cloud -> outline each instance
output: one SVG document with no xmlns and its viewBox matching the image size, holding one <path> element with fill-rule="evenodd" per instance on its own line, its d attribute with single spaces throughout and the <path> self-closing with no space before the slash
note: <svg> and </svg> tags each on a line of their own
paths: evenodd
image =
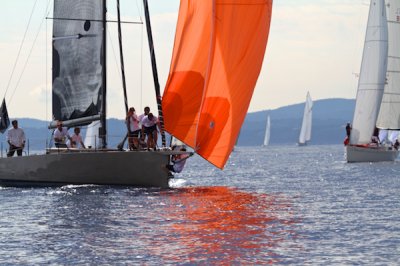
<svg viewBox="0 0 400 266">
<path fill-rule="evenodd" d="M 367 1 L 341 0 L 282 0 L 274 1 L 269 41 L 263 66 L 249 110 L 254 111 L 275 108 L 285 105 L 303 102 L 307 91 L 311 91 L 311 96 L 315 99 L 337 97 L 354 98 L 357 81 L 353 74 L 359 72 L 368 8 Z M 146 105 L 150 105 L 152 109 L 156 109 L 154 88 L 145 26 L 124 26 L 124 49 L 128 89 L 129 104 L 139 109 Z M 50 45 L 51 21 L 46 21 L 47 31 L 43 28 L 13 101 L 20 97 L 30 96 L 30 105 L 34 107 L 29 115 L 36 118 L 43 118 L 44 111 L 39 111 L 43 100 L 43 86 L 47 80 L 51 80 L 51 47 L 45 48 Z M 165 2 L 165 0 L 154 0 L 150 4 L 154 43 L 160 82 L 162 92 L 168 75 L 174 37 L 179 1 Z M 0 93 L 4 91 L 15 59 L 26 22 L 19 18 L 29 16 L 28 11 L 22 16 L 10 16 L 15 7 L 5 5 L 4 10 L 6 23 L 0 24 L 0 57 L 3 61 L 0 65 Z M 121 79 L 119 70 L 119 53 L 115 35 L 115 26 L 109 26 L 113 40 L 108 39 L 108 78 L 111 100 L 107 113 L 112 117 L 124 117 L 122 92 L 112 92 L 121 89 Z M 32 40 L 40 21 L 36 21 L 32 25 L 29 40 Z M 138 15 L 123 13 L 124 20 L 137 20 Z M 16 108 L 14 112 L 20 112 L 23 117 L 21 108 Z M 43 17 L 43 11 L 39 11 L 37 17 Z M 28 44 L 24 50 L 31 49 Z M 136 5 L 130 10 L 137 10 Z M 161 5 L 168 6 L 167 10 Z M 51 95 L 47 95 L 51 102 Z M 30 1 L 28 7 L 34 2 Z"/>
</svg>

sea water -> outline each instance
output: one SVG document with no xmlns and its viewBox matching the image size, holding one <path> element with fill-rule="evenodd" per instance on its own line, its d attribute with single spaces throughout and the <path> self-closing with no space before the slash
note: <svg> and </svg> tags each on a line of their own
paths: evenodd
<svg viewBox="0 0 400 266">
<path fill-rule="evenodd" d="M 184 173 L 177 175 L 168 190 L 85 185 L 81 186 L 65 186 L 58 188 L 0 188 L 0 265 L 14 265 L 52 264 L 59 265 L 122 265 L 126 264 L 157 265 L 227 265 L 295 264 L 300 265 L 400 265 L 400 161 L 392 162 L 347 164 L 344 159 L 344 148 L 340 146 L 290 146 L 249 147 L 237 147 L 231 156 L 224 170 L 217 169 L 196 155 L 187 162 Z"/>
</svg>

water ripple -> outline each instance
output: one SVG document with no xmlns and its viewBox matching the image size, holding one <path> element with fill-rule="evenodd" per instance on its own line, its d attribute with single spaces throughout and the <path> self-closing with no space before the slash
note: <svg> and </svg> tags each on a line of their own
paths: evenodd
<svg viewBox="0 0 400 266">
<path fill-rule="evenodd" d="M 58 265 L 85 264 L 117 265 L 124 264 L 158 265 L 162 264 L 185 265 L 253 265 L 276 264 L 315 265 L 337 264 L 342 265 L 400 265 L 400 226 L 398 222 L 400 218 L 400 162 L 369 164 L 348 164 L 344 162 L 342 146 L 276 147 L 265 148 L 239 148 L 232 153 L 224 172 L 214 168 L 196 155 L 187 165 L 186 172 L 177 176 L 168 190 L 97 186 L 66 186 L 58 188 L 0 188 L 0 264 L 13 265 L 52 264 Z"/>
</svg>

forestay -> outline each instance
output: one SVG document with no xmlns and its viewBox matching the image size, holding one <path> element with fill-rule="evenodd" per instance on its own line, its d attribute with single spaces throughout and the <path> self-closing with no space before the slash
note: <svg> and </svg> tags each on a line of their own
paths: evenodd
<svg viewBox="0 0 400 266">
<path fill-rule="evenodd" d="M 263 61 L 269 30 L 272 4 L 272 0 L 215 0 L 211 1 L 197 0 L 192 1 L 182 0 L 180 6 L 175 42 L 169 76 L 163 97 L 163 107 L 165 122 L 165 129 L 170 133 L 191 147 L 200 155 L 219 168 L 223 168 L 233 148 L 246 114 Z"/>
</svg>

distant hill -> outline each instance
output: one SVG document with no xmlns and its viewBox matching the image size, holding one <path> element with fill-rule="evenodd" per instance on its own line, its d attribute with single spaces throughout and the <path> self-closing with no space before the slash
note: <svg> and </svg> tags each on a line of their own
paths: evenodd
<svg viewBox="0 0 400 266">
<path fill-rule="evenodd" d="M 238 146 L 255 146 L 262 145 L 264 136 L 267 113 L 271 116 L 271 134 L 270 145 L 289 144 L 295 144 L 298 140 L 304 108 L 304 103 L 282 107 L 277 109 L 248 113 L 242 128 L 238 141 Z M 313 112 L 312 139 L 310 144 L 333 144 L 342 143 L 345 133 L 344 127 L 346 123 L 352 119 L 355 103 L 354 99 L 325 99 L 323 100 L 314 101 Z M 26 118 L 19 118 L 19 125 L 24 129 L 30 144 L 30 150 L 43 150 L 50 139 L 51 133 L 47 128 L 49 122 L 41 120 Z M 116 147 L 125 134 L 125 125 L 123 120 L 113 119 L 108 119 L 107 127 L 109 136 L 108 141 L 110 147 Z M 5 134 L 0 135 L 0 142 L 4 149 L 8 147 L 5 138 Z M 83 129 L 82 133 L 83 137 L 85 133 Z"/>
</svg>

